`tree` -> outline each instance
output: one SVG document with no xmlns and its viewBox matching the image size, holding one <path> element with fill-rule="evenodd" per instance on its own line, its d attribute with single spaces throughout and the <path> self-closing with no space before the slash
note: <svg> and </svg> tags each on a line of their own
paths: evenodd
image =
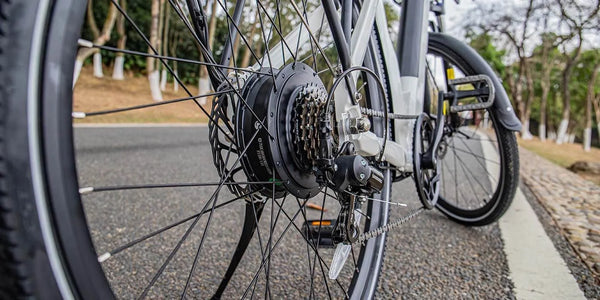
<svg viewBox="0 0 600 300">
<path fill-rule="evenodd" d="M 532 136 L 529 129 L 529 122 L 531 111 L 531 106 L 534 99 L 532 90 L 533 84 L 531 77 L 531 72 L 528 72 L 529 67 L 529 59 L 526 47 L 536 32 L 533 28 L 532 23 L 537 20 L 534 12 L 542 5 L 536 0 L 528 0 L 526 6 L 518 5 L 513 5 L 505 7 L 501 9 L 494 7 L 485 8 L 481 5 L 478 9 L 482 11 L 480 15 L 485 15 L 486 19 L 481 19 L 476 26 L 480 28 L 485 32 L 493 32 L 506 39 L 508 43 L 516 55 L 518 60 L 516 68 L 506 68 L 507 83 L 513 100 L 515 105 L 517 114 L 523 125 L 521 131 L 521 135 L 524 139 L 528 139 Z M 528 97 L 523 99 L 523 88 L 527 87 Z"/>
<path fill-rule="evenodd" d="M 208 8 L 210 2 L 211 6 L 211 12 L 209 21 L 208 36 L 208 49 L 214 52 L 213 45 L 215 40 L 217 20 L 217 14 L 218 0 L 212 0 L 212 2 L 208 1 L 205 6 L 205 12 Z M 209 92 L 211 88 L 210 84 L 210 80 L 208 78 L 208 73 L 205 66 L 201 65 L 199 67 L 199 71 L 198 94 L 204 94 Z M 203 105 L 206 101 L 206 98 L 204 97 L 199 100 Z M 200 54 L 201 52 L 199 49 Z M 202 57 L 201 53 L 200 55 Z"/>
<path fill-rule="evenodd" d="M 117 10 L 115 5 L 111 3 L 109 6 L 105 21 L 101 32 L 99 31 L 94 19 L 93 12 L 93 2 L 89 0 L 87 10 L 87 20 L 92 32 L 94 36 L 94 41 L 92 42 L 96 45 L 104 45 L 110 38 L 111 33 L 117 17 Z M 74 86 L 79 76 L 83 63 L 89 56 L 94 55 L 94 75 L 98 77 L 102 77 L 101 55 L 98 49 L 94 47 L 92 48 L 84 47 L 79 49 L 77 54 L 74 72 L 73 86 Z"/>
<path fill-rule="evenodd" d="M 497 73 L 500 78 L 505 78 L 506 74 L 506 67 L 503 61 L 505 59 L 506 51 L 498 48 L 494 45 L 493 37 L 487 32 L 477 34 L 471 30 L 472 31 L 468 31 L 466 37 L 471 47 L 476 50 L 480 56 L 489 63 L 493 70 Z"/>
<path fill-rule="evenodd" d="M 162 53 L 167 56 L 169 47 L 168 46 L 169 38 L 169 34 L 170 20 L 171 10 L 167 9 L 165 9 L 164 18 L 165 18 L 164 22 L 164 26 L 162 36 L 163 42 Z M 163 67 L 161 75 L 160 87 L 161 91 L 165 91 L 166 87 L 167 79 L 167 69 Z"/>
<path fill-rule="evenodd" d="M 563 111 L 562 116 L 557 135 L 556 143 L 560 144 L 567 141 L 567 133 L 569 124 L 571 109 L 571 94 L 569 86 L 569 81 L 572 75 L 575 66 L 582 52 L 584 38 L 583 34 L 596 20 L 600 6 L 600 0 L 595 1 L 595 4 L 585 3 L 580 3 L 574 0 L 556 0 L 559 8 L 562 21 L 568 29 L 568 40 L 572 40 L 575 44 L 575 49 L 571 51 L 567 51 L 567 43 L 563 44 L 563 53 L 565 57 L 565 65 L 562 72 L 562 85 Z"/>
<path fill-rule="evenodd" d="M 591 146 L 592 130 L 592 104 L 596 96 L 596 81 L 600 67 L 600 61 L 597 61 L 594 66 L 592 70 L 592 74 L 588 83 L 587 88 L 586 98 L 585 121 L 584 138 L 583 145 L 585 151 L 590 151 Z M 597 121 L 599 121 L 597 117 Z"/>
<path fill-rule="evenodd" d="M 597 130 L 599 138 L 600 136 L 600 94 L 599 92 L 593 100 L 593 103 L 597 125 Z"/>
<path fill-rule="evenodd" d="M 249 43 L 247 48 L 242 57 L 241 63 L 240 66 L 243 67 L 248 67 L 250 63 L 251 55 L 251 50 L 253 49 L 260 48 L 260 45 L 259 45 L 255 45 L 255 39 L 256 31 L 259 27 L 259 23 L 258 10 L 256 10 L 256 12 L 254 16 L 254 19 L 250 26 L 250 31 L 248 43 Z M 259 44 L 260 44 L 260 37 L 259 39 Z"/>
<path fill-rule="evenodd" d="M 557 42 L 557 36 L 553 33 L 546 32 L 542 34 L 542 41 L 540 46 L 537 50 L 536 57 L 538 60 L 539 71 L 540 77 L 539 79 L 541 90 L 539 116 L 539 124 L 538 133 L 540 140 L 545 141 L 547 133 L 547 105 L 551 87 L 551 78 L 552 72 L 556 65 L 555 59 L 559 54 L 556 48 Z M 545 22 L 544 28 L 547 28 L 547 22 Z"/>
<path fill-rule="evenodd" d="M 116 27 L 117 33 L 119 37 L 117 44 L 117 49 L 125 49 L 126 42 L 127 38 L 127 35 L 125 31 L 125 19 L 123 14 L 118 14 L 116 21 Z M 124 54 L 120 52 L 116 54 L 113 69 L 113 73 L 112 78 L 116 80 L 123 80 L 124 78 L 123 72 L 124 66 Z M 126 12 L 126 0 L 121 0 L 120 7 Z"/>
<path fill-rule="evenodd" d="M 151 15 L 150 40 L 150 45 L 152 45 L 148 47 L 148 54 L 155 54 L 152 48 L 158 50 L 159 42 L 159 18 L 160 12 L 161 0 L 152 0 L 151 9 Z M 159 72 L 155 65 L 156 59 L 148 56 L 146 63 L 146 70 L 150 86 L 150 88 L 153 100 L 158 101 L 162 101 L 162 94 L 160 90 L 159 83 Z"/>
</svg>

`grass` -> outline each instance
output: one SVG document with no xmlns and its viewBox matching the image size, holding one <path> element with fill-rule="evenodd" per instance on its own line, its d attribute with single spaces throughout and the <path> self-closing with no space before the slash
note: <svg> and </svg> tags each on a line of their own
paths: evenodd
<svg viewBox="0 0 600 300">
<path fill-rule="evenodd" d="M 126 73 L 126 80 L 112 80 L 111 75 L 112 70 L 106 69 L 104 73 L 104 78 L 97 78 L 93 76 L 91 67 L 86 67 L 82 70 L 73 94 L 73 110 L 80 112 L 91 112 L 151 103 L 155 103 L 152 99 L 147 78 L 143 76 L 135 76 Z M 88 117 L 83 119 L 76 119 L 76 123 L 206 123 L 209 119 L 192 100 L 176 103 L 118 113 Z M 163 95 L 164 100 L 188 97 L 187 93 L 180 87 L 178 92 L 174 92 L 172 83 L 168 83 Z M 212 99 L 208 98 L 203 106 L 207 112 L 210 112 L 210 104 Z M 197 87 L 188 85 L 192 95 L 198 95 Z"/>
<path fill-rule="evenodd" d="M 600 149 L 596 148 L 592 148 L 589 152 L 584 151 L 582 144 L 577 143 L 571 144 L 563 144 L 559 145 L 551 141 L 542 142 L 538 137 L 528 140 L 518 139 L 519 145 L 533 152 L 562 167 L 566 168 L 578 161 L 600 162 Z M 600 185 L 600 175 L 589 174 L 585 173 L 577 173 L 581 176 L 599 185 Z"/>
</svg>

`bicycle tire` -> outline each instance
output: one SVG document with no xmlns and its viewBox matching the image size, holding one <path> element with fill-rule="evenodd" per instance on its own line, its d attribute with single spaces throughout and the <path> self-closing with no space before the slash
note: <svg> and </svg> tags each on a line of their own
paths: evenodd
<svg viewBox="0 0 600 300">
<path fill-rule="evenodd" d="M 490 224 L 498 220 L 506 211 L 512 202 L 519 183 L 519 164 L 518 147 L 514 132 L 502 126 L 498 120 L 499 116 L 492 106 L 488 111 L 493 122 L 499 146 L 497 150 L 500 157 L 500 172 L 498 185 L 489 201 L 482 207 L 475 209 L 468 209 L 462 208 L 448 200 L 441 194 L 436 207 L 451 219 L 459 223 L 469 226 L 482 226 Z M 441 57 L 461 70 L 465 76 L 481 74 L 487 75 L 494 81 L 496 86 L 500 86 L 496 75 L 484 60 L 465 44 L 444 34 L 429 33 L 429 52 Z"/>
</svg>

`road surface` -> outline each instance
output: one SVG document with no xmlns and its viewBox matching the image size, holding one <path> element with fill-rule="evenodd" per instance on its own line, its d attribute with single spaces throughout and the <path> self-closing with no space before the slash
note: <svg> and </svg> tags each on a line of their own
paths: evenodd
<svg viewBox="0 0 600 300">
<path fill-rule="evenodd" d="M 497 224 L 478 228 L 470 228 L 454 223 L 437 211 L 429 211 L 388 235 L 385 261 L 377 291 L 378 298 L 428 299 L 433 298 L 571 298 L 575 299 L 583 297 L 573 277 L 545 233 L 521 192 L 505 218 Z M 75 131 L 80 187 L 89 187 L 147 184 L 210 182 L 218 181 L 207 136 L 207 128 L 195 126 L 79 126 Z M 148 293 L 151 298 L 179 298 L 185 285 L 200 242 L 205 240 L 186 294 L 191 298 L 207 298 L 207 291 L 218 285 L 239 236 L 244 214 L 243 205 L 234 203 L 217 209 L 210 221 L 207 215 L 203 215 L 194 226 L 194 219 L 131 247 L 109 258 L 102 264 L 117 296 L 127 299 L 140 295 L 189 228 L 189 234 Z M 96 248 L 100 255 L 165 226 L 201 211 L 216 187 L 205 187 L 138 190 L 92 193 L 82 198 Z M 270 292 L 273 298 L 301 298 L 310 289 L 306 274 L 311 270 L 306 262 L 315 260 L 292 226 L 290 238 L 283 238 L 274 251 L 270 264 Z M 268 239 L 254 239 L 246 255 L 253 259 L 242 262 L 224 297 L 238 297 L 244 294 L 263 297 L 266 291 L 248 288 L 248 278 L 254 275 L 261 257 L 260 244 L 268 244 Z M 280 236 L 291 218 L 299 227 L 303 222 L 301 213 L 294 218 L 294 213 L 298 212 L 298 201 L 288 198 L 282 204 L 286 213 L 277 215 L 278 206 L 266 205 L 258 235 L 268 236 L 270 215 L 280 221 L 274 227 L 275 237 Z M 408 208 L 392 207 L 391 219 L 400 217 L 418 204 L 412 181 L 408 179 L 393 186 L 393 201 L 407 204 Z M 224 187 L 216 202 L 221 203 L 234 198 Z M 316 288 L 317 298 L 327 298 L 327 287 L 322 284 Z M 329 263 L 333 249 L 324 249 L 320 256 Z M 315 267 L 318 280 L 322 280 L 324 272 L 316 262 Z M 319 217 L 319 211 L 307 211 L 307 219 Z M 257 275 L 260 287 L 265 274 L 264 270 Z M 340 278 L 352 268 L 348 262 Z M 335 287 L 331 287 L 333 297 L 338 297 Z M 336 205 L 328 198 L 325 205 Z M 322 204 L 315 198 L 312 203 Z"/>
</svg>

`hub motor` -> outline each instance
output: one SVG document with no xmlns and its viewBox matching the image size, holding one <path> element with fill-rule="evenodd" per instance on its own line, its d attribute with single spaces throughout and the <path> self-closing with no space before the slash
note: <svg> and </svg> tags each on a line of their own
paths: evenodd
<svg viewBox="0 0 600 300">
<path fill-rule="evenodd" d="M 275 191 L 272 190 L 273 184 L 262 184 L 262 192 L 269 196 L 282 197 L 288 192 L 300 198 L 308 198 L 317 194 L 321 188 L 315 172 L 318 159 L 323 158 L 320 151 L 322 127 L 326 125 L 331 128 L 330 124 L 323 124 L 320 115 L 324 113 L 327 94 L 325 87 L 313 69 L 302 63 L 286 65 L 277 74 L 274 81 L 270 75 L 253 74 L 246 82 L 242 93 L 247 104 L 238 103 L 235 114 L 235 128 L 238 147 L 242 149 L 249 148 L 241 160 L 244 171 L 250 181 L 267 182 L 276 181 Z M 263 126 L 268 127 L 264 131 Z"/>
</svg>

